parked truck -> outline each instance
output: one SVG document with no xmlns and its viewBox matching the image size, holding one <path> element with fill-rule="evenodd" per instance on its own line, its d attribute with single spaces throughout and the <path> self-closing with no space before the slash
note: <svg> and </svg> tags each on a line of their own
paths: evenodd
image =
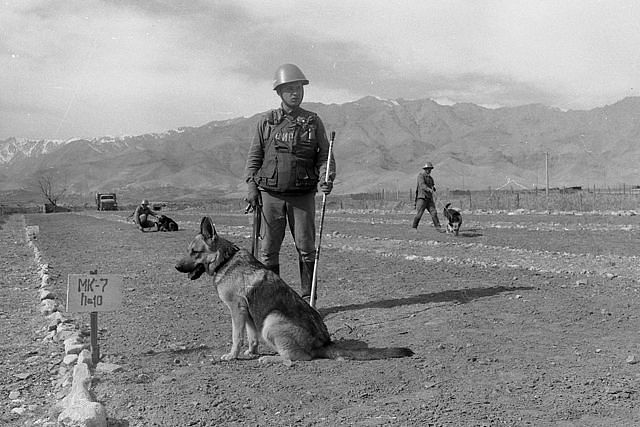
<svg viewBox="0 0 640 427">
<path fill-rule="evenodd" d="M 118 210 L 116 195 L 115 193 L 96 193 L 96 202 L 97 210 L 101 211 L 110 210 Z"/>
</svg>

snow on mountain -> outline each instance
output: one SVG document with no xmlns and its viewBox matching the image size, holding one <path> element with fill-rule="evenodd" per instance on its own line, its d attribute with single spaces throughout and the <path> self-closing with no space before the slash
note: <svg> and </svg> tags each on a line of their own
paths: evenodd
<svg viewBox="0 0 640 427">
<path fill-rule="evenodd" d="M 145 138 L 151 138 L 156 140 L 160 140 L 170 135 L 178 135 L 184 132 L 190 128 L 184 127 L 166 131 L 136 136 L 127 135 L 119 136 L 104 136 L 90 139 L 77 137 L 70 138 L 65 140 L 51 139 L 45 139 L 37 140 L 13 137 L 0 142 L 0 166 L 9 163 L 20 155 L 29 158 L 33 158 L 51 153 L 65 145 L 76 143 L 86 143 L 90 148 L 99 153 L 105 153 L 105 148 L 114 149 L 123 149 L 129 146 L 129 142 L 136 139 Z"/>
<path fill-rule="evenodd" d="M 11 138 L 0 142 L 0 164 L 8 163 L 17 155 L 21 154 L 27 157 L 32 157 L 53 152 L 60 146 L 68 142 L 67 141 L 61 140 L 31 140 L 23 138 Z"/>
</svg>

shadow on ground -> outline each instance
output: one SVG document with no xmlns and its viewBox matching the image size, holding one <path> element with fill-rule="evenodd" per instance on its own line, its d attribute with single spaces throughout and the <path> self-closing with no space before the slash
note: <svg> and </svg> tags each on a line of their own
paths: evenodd
<svg viewBox="0 0 640 427">
<path fill-rule="evenodd" d="M 453 301 L 462 304 L 470 302 L 477 299 L 494 296 L 501 293 L 535 289 L 532 287 L 515 287 L 497 286 L 495 287 L 454 290 L 424 294 L 403 298 L 374 301 L 358 304 L 330 307 L 318 310 L 323 317 L 332 314 L 340 312 L 374 308 L 390 308 L 408 305 L 449 302 Z"/>
</svg>

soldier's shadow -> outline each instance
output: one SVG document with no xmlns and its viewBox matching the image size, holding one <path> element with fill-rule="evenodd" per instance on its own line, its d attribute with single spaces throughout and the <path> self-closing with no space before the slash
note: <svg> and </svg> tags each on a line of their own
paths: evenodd
<svg viewBox="0 0 640 427">
<path fill-rule="evenodd" d="M 452 290 L 416 295 L 404 298 L 388 299 L 356 304 L 343 305 L 317 309 L 323 317 L 340 312 L 374 308 L 390 308 L 408 305 L 436 303 L 451 302 L 456 302 L 460 304 L 465 304 L 478 299 L 494 296 L 501 293 L 532 290 L 535 288 L 528 286 L 511 287 L 503 286 L 495 286 L 493 287 L 474 288 L 468 289 Z"/>
</svg>

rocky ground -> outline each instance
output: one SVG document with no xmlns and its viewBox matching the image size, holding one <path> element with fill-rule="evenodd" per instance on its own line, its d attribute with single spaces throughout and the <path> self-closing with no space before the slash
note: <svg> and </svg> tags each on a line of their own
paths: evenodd
<svg viewBox="0 0 640 427">
<path fill-rule="evenodd" d="M 54 384 L 57 379 L 63 352 L 59 345 L 44 340 L 48 322 L 40 310 L 39 288 L 40 282 L 33 248 L 27 245 L 24 217 L 19 216 L 0 217 L 0 288 L 0 329 L 2 333 L 0 340 L 0 425 L 43 425 L 55 415 L 54 403 L 63 396 Z"/>
<path fill-rule="evenodd" d="M 55 402 L 66 391 L 54 383 L 62 353 L 58 344 L 42 342 L 46 324 L 38 310 L 37 278 L 31 249 L 25 244 L 24 224 L 40 226 L 37 246 L 49 267 L 50 280 L 63 303 L 68 274 L 94 271 L 124 276 L 124 309 L 100 314 L 99 334 L 102 360 L 122 367 L 116 372 L 94 374 L 92 391 L 107 410 L 111 426 L 315 425 L 568 426 L 638 425 L 640 418 L 638 407 L 640 343 L 638 318 L 639 308 L 638 217 L 603 215 L 466 215 L 459 238 L 437 232 L 425 223 L 417 233 L 409 230 L 410 212 L 392 214 L 374 211 L 329 212 L 325 221 L 319 283 L 319 309 L 335 339 L 377 346 L 409 346 L 416 354 L 411 358 L 366 362 L 323 360 L 285 365 L 263 365 L 254 360 L 219 361 L 230 345 L 230 318 L 207 278 L 192 282 L 172 268 L 197 230 L 202 213 L 193 211 L 168 212 L 182 227 L 177 233 L 140 233 L 125 219 L 127 212 L 84 212 L 4 218 L 0 229 L 2 270 L 8 272 L 0 280 L 2 338 L 1 342 L 0 425 L 42 425 L 56 418 Z M 250 218 L 244 215 L 211 213 L 219 232 L 249 248 Z M 288 237 L 283 254 L 282 277 L 297 288 L 295 249 Z M 79 327 L 87 327 L 88 314 L 67 313 Z"/>
</svg>

